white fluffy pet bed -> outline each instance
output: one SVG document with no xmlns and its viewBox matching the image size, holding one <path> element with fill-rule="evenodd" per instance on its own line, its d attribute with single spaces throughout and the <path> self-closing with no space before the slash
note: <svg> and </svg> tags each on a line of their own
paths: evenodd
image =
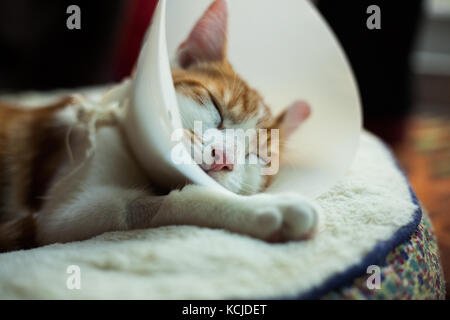
<svg viewBox="0 0 450 320">
<path fill-rule="evenodd" d="M 0 255 L 0 298 L 57 299 L 210 299 L 237 298 L 317 298 L 329 291 L 365 273 L 368 265 L 374 264 L 396 246 L 406 240 L 415 229 L 420 220 L 420 212 L 405 177 L 397 167 L 389 151 L 373 136 L 363 132 L 358 154 L 354 163 L 345 178 L 328 192 L 317 199 L 324 210 L 318 234 L 310 241 L 281 244 L 271 244 L 225 231 L 186 226 L 175 226 L 129 232 L 108 233 L 87 241 L 64 244 L 57 244 L 26 251 L 11 252 Z M 81 271 L 81 290 L 69 290 L 66 285 L 68 277 L 67 268 L 72 265 L 79 266 Z"/>
</svg>

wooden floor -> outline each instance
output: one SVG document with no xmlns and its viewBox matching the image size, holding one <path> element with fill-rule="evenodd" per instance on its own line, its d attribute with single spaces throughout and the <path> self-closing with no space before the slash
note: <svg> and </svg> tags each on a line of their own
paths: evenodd
<svg viewBox="0 0 450 320">
<path fill-rule="evenodd" d="M 430 214 L 431 219 L 437 236 L 445 275 L 447 292 L 450 293 L 450 118 L 446 118 L 421 115 L 414 115 L 407 122 L 405 128 L 405 136 L 403 142 L 395 146 L 394 150 L 399 161 L 408 175 L 411 184 L 418 197 Z"/>
<path fill-rule="evenodd" d="M 407 174 L 411 184 L 419 199 L 429 212 L 438 240 L 444 272 L 446 279 L 447 299 L 450 299 L 450 160 L 450 77 L 444 79 L 424 78 L 418 79 L 418 98 L 412 112 L 403 122 L 402 130 L 403 134 L 402 138 L 389 143 L 393 149 L 401 165 Z M 394 122 L 391 126 L 399 128 Z M 389 131 L 389 125 L 384 127 Z"/>
</svg>

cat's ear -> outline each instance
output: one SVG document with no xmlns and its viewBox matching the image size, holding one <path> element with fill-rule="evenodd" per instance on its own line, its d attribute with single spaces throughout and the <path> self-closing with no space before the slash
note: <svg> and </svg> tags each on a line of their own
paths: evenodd
<svg viewBox="0 0 450 320">
<path fill-rule="evenodd" d="M 283 137 L 288 137 L 295 132 L 302 123 L 309 117 L 311 113 L 311 109 L 308 103 L 301 101 L 297 101 L 293 103 L 276 118 L 275 122 L 274 127 L 280 129 L 280 132 Z"/>
<path fill-rule="evenodd" d="M 212 62 L 225 60 L 226 56 L 227 34 L 228 12 L 226 0 L 215 0 L 206 11 L 197 23 L 186 40 L 182 43 L 178 49 L 178 63 L 183 68 L 187 68 L 193 64 L 201 61 Z"/>
</svg>

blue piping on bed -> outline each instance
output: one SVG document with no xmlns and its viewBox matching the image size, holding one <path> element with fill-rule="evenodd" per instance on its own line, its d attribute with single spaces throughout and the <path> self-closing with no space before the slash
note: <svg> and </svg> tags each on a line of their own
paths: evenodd
<svg viewBox="0 0 450 320">
<path fill-rule="evenodd" d="M 274 300 L 312 300 L 319 299 L 328 293 L 339 288 L 351 285 L 355 279 L 364 275 L 370 276 L 366 271 L 368 266 L 373 265 L 384 266 L 387 255 L 398 246 L 409 240 L 411 236 L 415 231 L 420 223 L 422 218 L 422 210 L 419 201 L 410 184 L 407 176 L 397 161 L 389 147 L 383 143 L 384 146 L 392 156 L 393 160 L 397 167 L 404 175 L 406 179 L 413 203 L 418 206 L 413 215 L 413 220 L 409 223 L 398 230 L 389 240 L 381 241 L 358 263 L 350 267 L 345 271 L 332 276 L 320 285 L 309 290 L 297 296 L 285 296 L 278 298 L 271 298 Z"/>
<path fill-rule="evenodd" d="M 391 239 L 379 242 L 370 253 L 365 256 L 359 263 L 349 268 L 344 272 L 333 276 L 320 285 L 296 297 L 284 297 L 280 299 L 302 299 L 307 300 L 318 299 L 322 297 L 333 290 L 347 285 L 351 285 L 355 279 L 365 274 L 369 276 L 366 272 L 368 266 L 373 265 L 383 265 L 388 254 L 397 247 L 409 239 L 420 223 L 422 218 L 422 211 L 418 200 L 410 185 L 409 188 L 412 198 L 413 203 L 418 206 L 413 215 L 413 220 L 408 224 L 402 227 L 395 233 Z"/>
</svg>

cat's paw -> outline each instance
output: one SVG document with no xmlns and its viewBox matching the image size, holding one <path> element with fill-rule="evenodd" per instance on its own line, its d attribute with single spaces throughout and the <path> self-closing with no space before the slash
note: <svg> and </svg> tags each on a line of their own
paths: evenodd
<svg viewBox="0 0 450 320">
<path fill-rule="evenodd" d="M 286 194 L 282 195 L 273 196 L 270 200 L 262 201 L 256 210 L 257 218 L 256 228 L 258 228 L 259 236 L 265 240 L 275 242 L 302 240 L 308 239 L 312 237 L 317 226 L 319 217 L 318 207 L 314 205 L 308 200 L 302 198 L 296 194 Z"/>
</svg>

